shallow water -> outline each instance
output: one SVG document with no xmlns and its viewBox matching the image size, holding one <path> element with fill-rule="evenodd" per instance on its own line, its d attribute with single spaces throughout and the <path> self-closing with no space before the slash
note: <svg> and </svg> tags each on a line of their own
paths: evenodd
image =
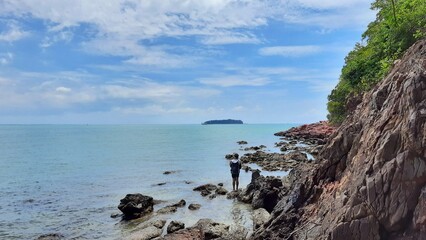
<svg viewBox="0 0 426 240">
<path fill-rule="evenodd" d="M 42 125 L 0 125 L 0 239 L 31 239 L 45 233 L 58 232 L 70 239 L 119 239 L 128 234 L 138 222 L 122 222 L 118 219 L 110 218 L 111 213 L 117 213 L 118 201 L 128 193 L 142 193 L 167 202 L 157 205 L 154 209 L 185 199 L 187 203 L 202 203 L 201 210 L 190 211 L 186 207 L 171 215 L 155 215 L 154 218 L 183 221 L 187 226 L 194 224 L 198 219 L 207 217 L 220 222 L 250 226 L 249 207 L 220 196 L 212 200 L 207 199 L 192 191 L 194 187 L 202 184 L 223 182 L 226 189 L 231 189 L 229 166 L 223 155 L 233 152 L 243 153 L 236 141 L 245 140 L 249 142 L 248 147 L 263 144 L 271 151 L 275 151 L 273 143 L 280 139 L 272 134 L 293 126 L 289 124 L 273 125 L 243 125 Z M 251 175 L 241 171 L 240 187 L 248 185 Z M 163 175 L 165 170 L 177 170 L 175 174 Z M 167 184 L 160 186 L 155 185 L 163 182 Z M 191 181 L 191 185 L 184 182 Z"/>
</svg>

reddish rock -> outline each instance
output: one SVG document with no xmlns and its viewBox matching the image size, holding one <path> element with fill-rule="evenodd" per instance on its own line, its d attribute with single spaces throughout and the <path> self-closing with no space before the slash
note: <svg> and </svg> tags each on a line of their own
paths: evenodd
<svg viewBox="0 0 426 240">
<path fill-rule="evenodd" d="M 286 131 L 275 133 L 276 136 L 281 136 L 289 138 L 299 139 L 303 138 L 304 139 L 327 139 L 336 129 L 336 127 L 332 126 L 326 121 L 321 121 L 319 122 L 310 124 L 306 124 L 298 127 L 294 127 Z"/>
</svg>

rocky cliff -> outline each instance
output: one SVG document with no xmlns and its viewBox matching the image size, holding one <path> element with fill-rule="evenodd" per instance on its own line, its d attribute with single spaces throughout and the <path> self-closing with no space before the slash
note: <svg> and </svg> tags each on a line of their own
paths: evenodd
<svg viewBox="0 0 426 240">
<path fill-rule="evenodd" d="M 422 40 L 413 45 L 395 65 L 390 73 L 373 89 L 364 95 L 341 126 L 333 134 L 318 156 L 318 166 L 301 171 L 296 168 L 289 176 L 290 183 L 286 196 L 281 199 L 272 211 L 271 218 L 253 234 L 253 239 L 426 239 L 426 74 L 426 40 Z"/>
</svg>

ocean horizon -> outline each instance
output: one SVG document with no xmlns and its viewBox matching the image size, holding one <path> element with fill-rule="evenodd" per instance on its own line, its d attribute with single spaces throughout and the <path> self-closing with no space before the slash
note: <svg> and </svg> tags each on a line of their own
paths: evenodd
<svg viewBox="0 0 426 240">
<path fill-rule="evenodd" d="M 296 124 L 249 124 L 227 125 L 175 124 L 1 124 L 0 132 L 0 190 L 3 194 L 0 203 L 0 238 L 11 239 L 33 239 L 45 233 L 60 233 L 68 239 L 124 239 L 140 221 L 123 221 L 119 218 L 110 218 L 111 214 L 119 213 L 117 207 L 119 200 L 129 193 L 142 193 L 162 202 L 153 208 L 158 209 L 183 199 L 188 203 L 198 203 L 203 206 L 197 211 L 190 211 L 185 207 L 172 214 L 166 215 L 154 214 L 152 218 L 183 221 L 189 227 L 201 218 L 210 218 L 219 222 L 251 228 L 251 207 L 220 196 L 212 200 L 201 197 L 193 188 L 206 183 L 223 183 L 227 190 L 232 190 L 228 161 L 223 157 L 231 152 L 246 153 L 236 141 L 245 140 L 249 146 L 267 145 L 266 151 L 275 152 L 280 150 L 273 145 L 280 139 L 274 133 L 298 125 Z M 250 181 L 251 174 L 242 172 L 240 179 L 240 188 L 244 188 Z M 283 177 L 285 172 L 262 172 Z M 163 171 L 176 171 L 164 176 Z"/>
</svg>

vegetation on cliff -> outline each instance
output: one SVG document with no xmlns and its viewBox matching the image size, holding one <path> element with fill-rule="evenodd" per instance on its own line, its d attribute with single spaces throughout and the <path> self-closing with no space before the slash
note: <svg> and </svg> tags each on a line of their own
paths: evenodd
<svg viewBox="0 0 426 240">
<path fill-rule="evenodd" d="M 417 40 L 426 37 L 426 1 L 422 0 L 376 0 L 372 5 L 372 9 L 377 11 L 376 20 L 370 23 L 367 29 L 362 36 L 363 40 L 362 43 L 357 43 L 352 51 L 345 57 L 345 64 L 342 69 L 339 82 L 335 88 L 328 97 L 328 102 L 327 106 L 329 113 L 328 118 L 331 123 L 340 124 L 347 115 L 346 102 L 349 96 L 362 93 L 370 89 L 388 73 L 395 60 L 400 58 L 405 51 Z"/>
</svg>

